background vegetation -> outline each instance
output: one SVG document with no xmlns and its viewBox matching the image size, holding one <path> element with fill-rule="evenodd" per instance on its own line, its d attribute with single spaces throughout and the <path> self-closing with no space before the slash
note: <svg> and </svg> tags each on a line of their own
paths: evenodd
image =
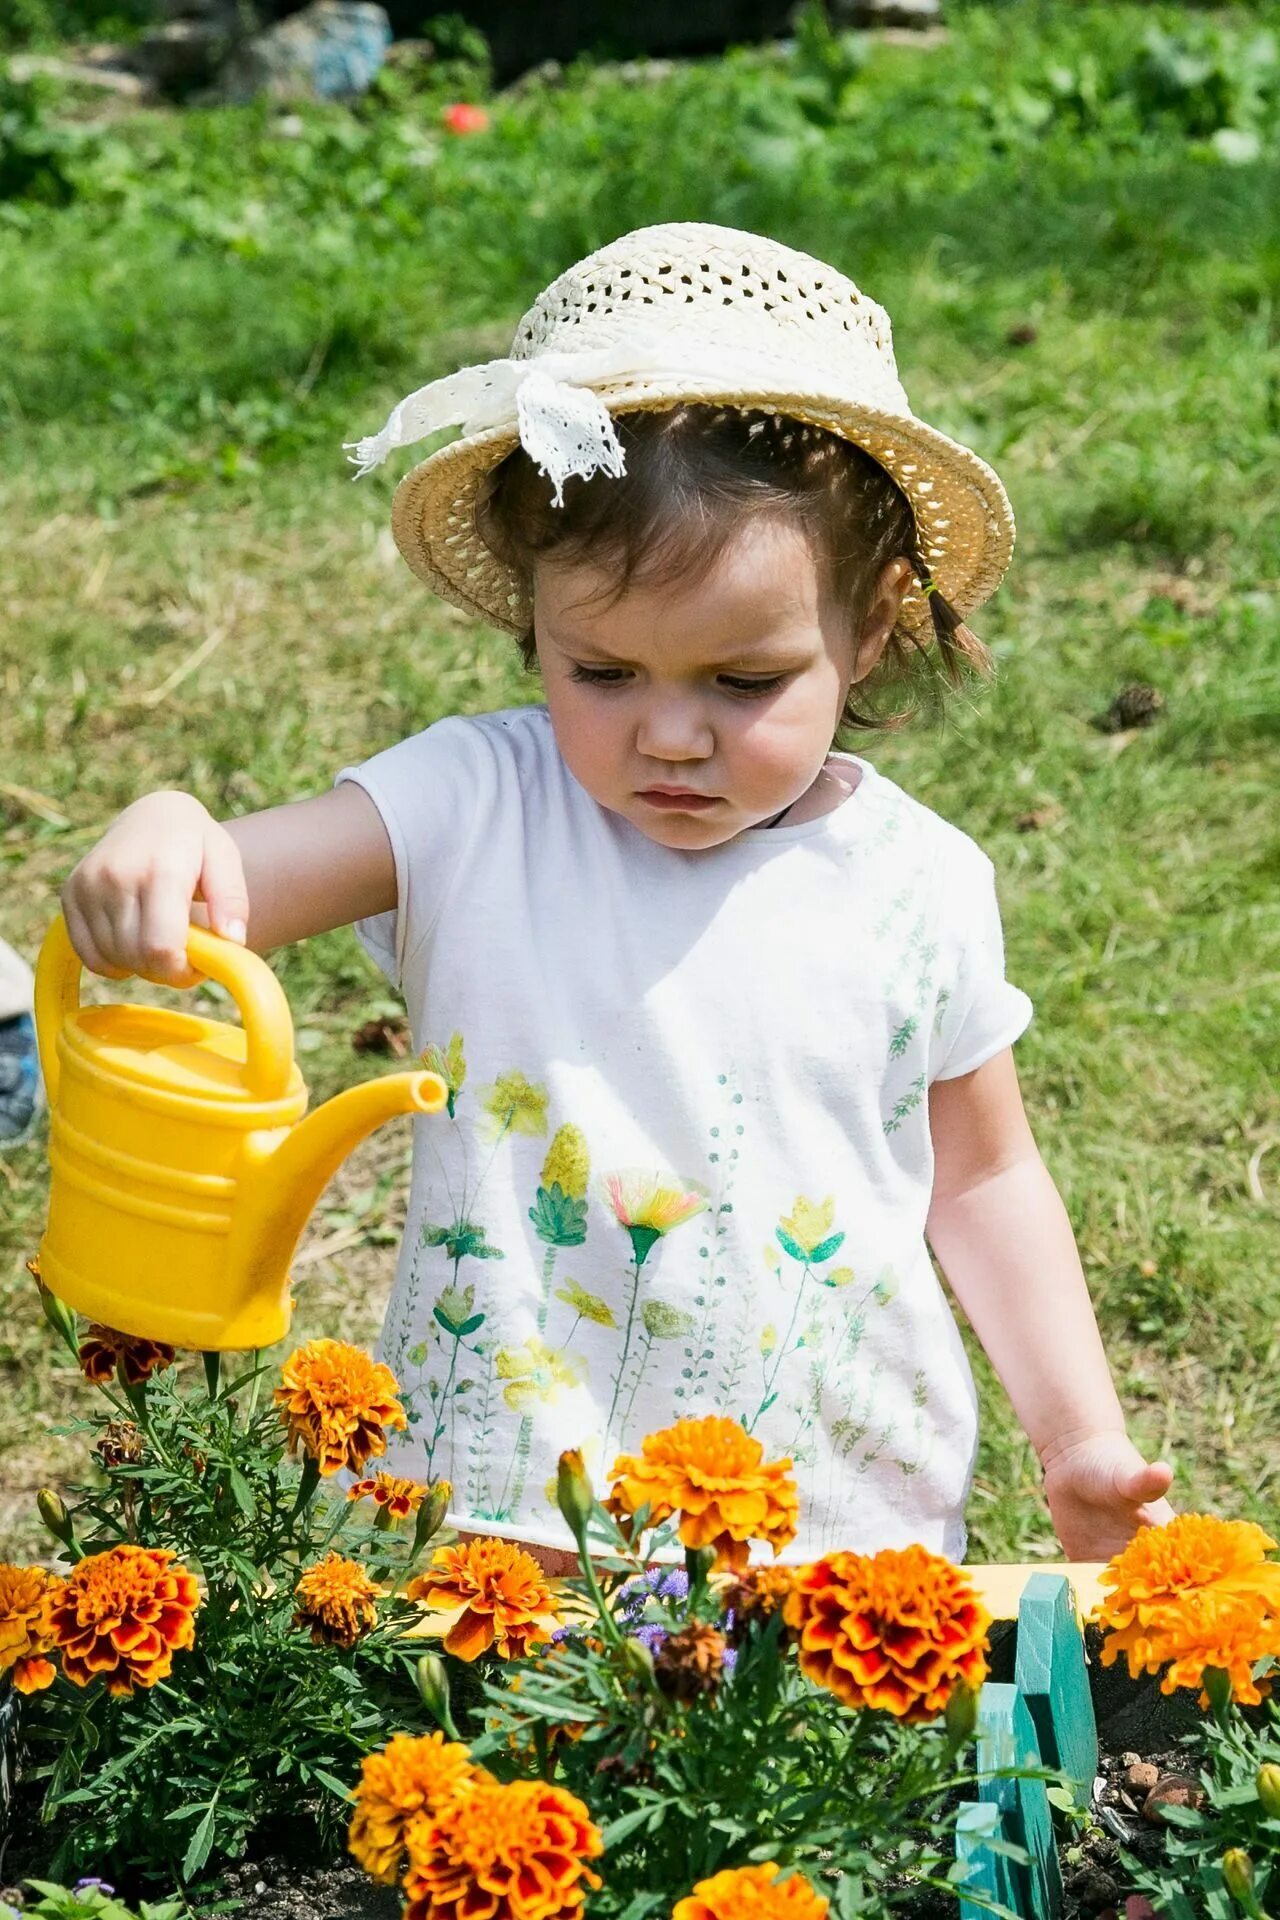
<svg viewBox="0 0 1280 1920">
<path fill-rule="evenodd" d="M 1011 577 L 980 623 L 1001 668 L 996 688 L 935 725 L 861 743 L 880 768 L 980 840 L 1001 873 L 1011 977 L 1031 991 L 1038 1017 L 1017 1051 L 1038 1139 L 1068 1202 L 1116 1370 L 1140 1440 L 1176 1460 L 1178 1501 L 1280 1524 L 1276 1215 L 1280 1178 L 1277 742 L 1280 737 L 1280 275 L 1277 5 L 1221 15 L 1154 7 L 1014 4 L 954 8 L 944 45 L 861 45 L 806 19 L 794 50 L 740 52 L 645 83 L 587 64 L 493 100 L 488 134 L 448 137 L 430 84 L 392 77 L 356 108 L 156 110 L 96 121 L 89 99 L 0 79 L 0 607 L 0 843 L 4 934 L 34 950 L 66 871 L 117 808 L 144 787 L 181 783 L 216 809 L 238 811 L 310 793 L 350 762 L 443 715 L 538 697 L 507 643 L 428 599 L 396 556 L 386 524 L 392 473 L 352 486 L 339 450 L 420 380 L 505 348 L 521 310 L 562 266 L 631 226 L 693 217 L 766 230 L 844 267 L 893 314 L 900 365 L 917 411 L 983 452 L 1007 479 L 1022 533 Z M 39 1141 L 0 1161 L 1 1554 L 33 1544 L 29 1491 L 58 1472 L 74 1374 L 55 1355 L 22 1267 L 40 1232 L 44 1151 Z M 388 1130 L 331 1188 L 300 1270 L 300 1331 L 372 1335 L 390 1279 L 407 1141 Z M 387 1006 L 386 990 L 344 933 L 280 957 L 316 1093 L 368 1071 L 350 1033 Z M 977 1558 L 1053 1553 L 1034 1463 L 985 1368 L 986 1433 L 970 1519 Z M 1167 706 L 1151 728 L 1107 733 L 1092 722 L 1134 680 L 1157 686 Z M 484 84 L 454 69 L 448 98 Z"/>
</svg>

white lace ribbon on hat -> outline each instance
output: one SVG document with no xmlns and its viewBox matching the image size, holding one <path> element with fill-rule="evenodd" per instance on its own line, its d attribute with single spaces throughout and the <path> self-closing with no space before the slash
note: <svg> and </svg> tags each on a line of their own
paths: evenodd
<svg viewBox="0 0 1280 1920">
<path fill-rule="evenodd" d="M 636 338 L 626 344 L 582 352 L 549 352 L 530 359 L 498 359 L 436 380 L 408 395 L 392 411 L 380 432 L 345 446 L 359 478 L 378 467 L 392 451 L 417 442 L 448 426 L 460 426 L 465 436 L 503 425 L 515 424 L 522 447 L 554 487 L 553 504 L 563 505 L 563 483 L 572 474 L 586 479 L 600 470 L 616 477 L 625 472 L 625 455 L 605 402 L 592 388 L 592 382 L 623 379 L 634 374 L 698 382 L 709 394 L 755 385 L 762 393 L 788 386 L 790 378 L 775 359 L 739 350 L 717 350 L 695 367 L 686 351 L 673 353 L 670 341 Z"/>
</svg>

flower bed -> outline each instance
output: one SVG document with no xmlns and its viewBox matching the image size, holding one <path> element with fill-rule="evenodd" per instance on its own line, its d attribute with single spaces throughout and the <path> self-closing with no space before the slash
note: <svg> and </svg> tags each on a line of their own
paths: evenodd
<svg viewBox="0 0 1280 1920">
<path fill-rule="evenodd" d="M 1141 1535 L 1104 1571 L 1094 1664 L 1087 1669 L 1065 1584 L 1042 1573 L 1029 1583 L 1016 1630 L 992 1622 L 980 1577 L 918 1548 L 828 1555 L 802 1568 L 752 1562 L 752 1546 L 785 1550 L 799 1517 L 788 1462 L 771 1462 L 733 1420 L 682 1420 L 618 1461 L 602 1503 L 573 1452 L 563 1456 L 555 1496 L 579 1547 L 580 1575 L 550 1583 L 529 1555 L 507 1540 L 437 1541 L 450 1493 L 378 1471 L 387 1431 L 403 1420 L 393 1376 L 358 1350 L 325 1340 L 297 1349 L 275 1381 L 256 1360 L 225 1382 L 213 1356 L 201 1372 L 165 1348 L 78 1324 L 47 1296 L 46 1311 L 107 1403 L 107 1418 L 76 1423 L 93 1440 L 97 1472 L 68 1502 L 41 1496 L 64 1565 L 0 1568 L 0 1690 L 8 1720 L 22 1702 L 20 1826 L 7 1871 L 110 1875 L 129 1897 L 179 1890 L 196 1907 L 235 1889 L 261 1913 L 404 1913 L 405 1920 L 770 1920 L 903 1914 L 945 1920 L 987 1912 L 1076 1920 L 1120 1892 L 1149 1895 L 1164 1920 L 1275 1913 L 1280 1896 L 1280 1715 L 1264 1699 L 1280 1644 L 1280 1571 L 1261 1528 L 1192 1516 Z M 1127 1816 L 1143 1742 L 1191 1778 L 1154 1827 Z M 1109 1797 L 1094 1804 L 1096 1704 Z M 347 1848 L 368 1877 L 358 1895 L 342 1859 Z M 1192 1744 L 1174 1747 L 1174 1707 Z"/>
</svg>

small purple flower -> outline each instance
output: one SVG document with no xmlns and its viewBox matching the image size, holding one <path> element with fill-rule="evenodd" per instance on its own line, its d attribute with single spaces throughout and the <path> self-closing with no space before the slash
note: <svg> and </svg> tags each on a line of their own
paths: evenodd
<svg viewBox="0 0 1280 1920">
<path fill-rule="evenodd" d="M 645 1647 L 650 1654 L 656 1654 L 669 1636 L 666 1629 L 655 1623 L 648 1623 L 637 1626 L 629 1636 Z"/>
<path fill-rule="evenodd" d="M 75 1884 L 72 1890 L 74 1897 L 82 1898 L 91 1891 L 95 1890 L 107 1897 L 113 1897 L 115 1892 L 114 1887 L 99 1877 L 90 1876 L 79 1879 Z"/>
</svg>

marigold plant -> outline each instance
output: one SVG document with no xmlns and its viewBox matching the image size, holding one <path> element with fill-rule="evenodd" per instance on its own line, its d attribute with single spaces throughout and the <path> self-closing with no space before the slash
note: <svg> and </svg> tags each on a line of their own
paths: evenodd
<svg viewBox="0 0 1280 1920">
<path fill-rule="evenodd" d="M 43 1690 L 52 1684 L 57 1670 L 45 1656 L 55 1647 L 51 1618 L 52 1606 L 64 1587 L 61 1579 L 42 1568 L 0 1562 L 0 1674 L 10 1673 L 12 1686 L 23 1695 Z"/>
<path fill-rule="evenodd" d="M 434 1812 L 452 1796 L 484 1775 L 472 1762 L 467 1748 L 437 1732 L 423 1736 L 397 1735 L 380 1751 L 363 1760 L 349 1835 L 349 1850 L 369 1875 L 383 1884 L 395 1884 L 405 1864 L 407 1832 L 415 1821 Z"/>
<path fill-rule="evenodd" d="M 104 1384 L 118 1374 L 122 1383 L 130 1387 L 141 1386 L 154 1373 L 174 1364 L 177 1351 L 170 1345 L 125 1334 L 99 1323 L 90 1323 L 79 1347 L 79 1361 L 85 1377 L 92 1384 Z"/>
<path fill-rule="evenodd" d="M 428 1570 L 408 1583 L 405 1594 L 428 1608 L 456 1614 L 444 1639 L 445 1650 L 470 1663 L 495 1644 L 501 1659 L 522 1658 L 533 1644 L 547 1640 L 557 1621 L 555 1598 L 536 1559 L 508 1540 L 487 1536 L 458 1546 L 437 1548 Z"/>
<path fill-rule="evenodd" d="M 60 1652 L 63 1674 L 82 1688 L 100 1677 L 110 1694 L 129 1694 L 136 1688 L 148 1689 L 171 1673 L 174 1652 L 192 1647 L 195 1637 L 194 1614 L 201 1601 L 196 1579 L 169 1551 L 123 1544 L 84 1558 L 73 1568 L 53 1602 L 50 1614 L 50 1635 Z"/>
<path fill-rule="evenodd" d="M 918 1544 L 869 1556 L 844 1551 L 823 1557 L 802 1570 L 783 1610 L 786 1623 L 796 1636 L 800 1666 L 810 1679 L 831 1691 L 850 1708 L 875 1708 L 908 1722 L 928 1720 L 943 1711 L 956 1685 L 976 1690 L 986 1676 L 986 1640 L 991 1618 L 960 1569 Z"/>
<path fill-rule="evenodd" d="M 359 1474 L 370 1457 L 384 1454 L 388 1428 L 404 1429 L 407 1421 L 393 1372 L 360 1349 L 334 1339 L 316 1339 L 296 1349 L 286 1361 L 274 1396 L 287 1427 L 290 1446 L 300 1446 L 325 1477 L 345 1468 Z"/>
<path fill-rule="evenodd" d="M 621 1455 L 613 1466 L 614 1486 L 605 1506 L 621 1524 L 647 1507 L 649 1525 L 657 1525 L 678 1513 L 678 1535 L 687 1548 L 714 1547 L 717 1567 L 741 1572 L 747 1565 L 751 1539 L 763 1540 L 777 1553 L 794 1538 L 798 1524 L 798 1497 L 789 1458 L 766 1464 L 761 1443 L 746 1433 L 738 1422 L 719 1416 L 684 1419 L 645 1438 L 639 1456 Z"/>
<path fill-rule="evenodd" d="M 294 1624 L 309 1629 L 313 1642 L 349 1648 L 377 1623 L 377 1601 L 383 1590 L 360 1563 L 331 1551 L 321 1562 L 301 1573 L 294 1590 L 298 1605 Z"/>
<path fill-rule="evenodd" d="M 1266 1557 L 1278 1544 L 1259 1525 L 1185 1513 L 1164 1526 L 1141 1528 L 1101 1574 L 1101 1585 L 1110 1590 L 1094 1615 L 1105 1636 L 1101 1661 L 1107 1667 L 1124 1655 L 1132 1678 L 1166 1669 L 1161 1690 L 1169 1694 L 1181 1687 L 1202 1687 L 1207 1668 L 1228 1673 L 1235 1701 L 1256 1706 L 1270 1689 L 1270 1679 L 1254 1680 L 1252 1666 L 1269 1654 L 1280 1658 L 1280 1564 Z"/>
<path fill-rule="evenodd" d="M 538 1781 L 503 1783 L 484 1775 L 429 1815 L 412 1824 L 408 1837 L 410 1864 L 403 1886 L 408 1899 L 403 1920 L 575 1920 L 582 1911 L 587 1890 L 603 1883 L 587 1863 L 604 1853 L 600 1832 L 582 1801 L 564 1789 Z"/>
<path fill-rule="evenodd" d="M 726 1870 L 696 1884 L 692 1894 L 678 1901 L 672 1912 L 672 1920 L 824 1920 L 829 1908 L 828 1900 L 816 1892 L 803 1874 L 793 1873 L 781 1880 L 777 1863 L 771 1863 Z"/>
</svg>

